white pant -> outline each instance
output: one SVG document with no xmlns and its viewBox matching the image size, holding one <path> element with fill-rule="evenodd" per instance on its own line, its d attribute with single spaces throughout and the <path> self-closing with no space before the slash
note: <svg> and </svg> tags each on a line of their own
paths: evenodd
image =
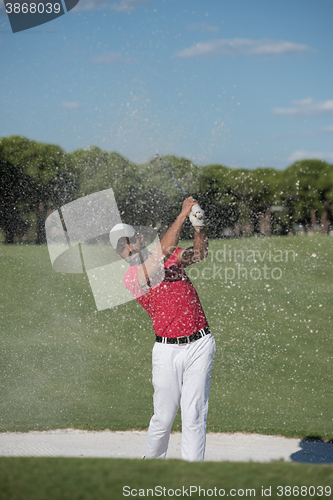
<svg viewBox="0 0 333 500">
<path fill-rule="evenodd" d="M 150 422 L 146 442 L 146 458 L 165 458 L 168 446 L 170 434 L 173 422 L 181 402 L 182 432 L 182 459 L 189 461 L 202 461 L 204 457 L 206 440 L 206 426 L 211 373 L 216 347 L 214 337 L 210 334 L 189 344 L 182 345 L 155 343 L 152 356 L 153 370 L 154 402 L 154 414 Z"/>
</svg>

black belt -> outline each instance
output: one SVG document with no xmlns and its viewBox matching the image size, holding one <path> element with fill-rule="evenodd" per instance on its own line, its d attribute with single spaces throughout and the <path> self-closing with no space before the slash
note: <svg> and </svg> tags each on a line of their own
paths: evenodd
<svg viewBox="0 0 333 500">
<path fill-rule="evenodd" d="M 156 342 L 163 343 L 172 344 L 176 344 L 181 345 L 190 343 L 203 337 L 211 333 L 210 328 L 206 327 L 189 336 L 177 337 L 173 338 L 158 336 L 156 336 Z"/>
</svg>

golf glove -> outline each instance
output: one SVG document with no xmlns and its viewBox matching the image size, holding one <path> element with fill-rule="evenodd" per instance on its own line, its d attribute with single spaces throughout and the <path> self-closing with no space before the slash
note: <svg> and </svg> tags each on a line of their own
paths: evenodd
<svg viewBox="0 0 333 500">
<path fill-rule="evenodd" d="M 204 212 L 198 204 L 194 204 L 196 205 L 193 205 L 189 216 L 190 222 L 191 222 L 193 227 L 196 228 L 204 227 L 205 223 Z"/>
</svg>

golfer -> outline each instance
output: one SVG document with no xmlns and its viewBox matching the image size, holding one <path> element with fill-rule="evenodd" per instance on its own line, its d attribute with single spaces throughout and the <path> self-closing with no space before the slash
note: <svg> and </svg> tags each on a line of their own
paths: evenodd
<svg viewBox="0 0 333 500">
<path fill-rule="evenodd" d="M 145 458 L 165 458 L 167 451 L 172 425 L 180 404 L 182 421 L 182 459 L 189 461 L 203 461 L 205 452 L 207 415 L 211 373 L 215 351 L 215 342 L 210 330 L 196 290 L 184 270 L 187 266 L 200 261 L 206 257 L 208 249 L 208 241 L 204 227 L 204 212 L 191 196 L 184 201 L 180 214 L 162 238 L 159 244 L 152 253 L 148 252 L 140 235 L 136 233 L 133 227 L 125 224 L 118 224 L 110 231 L 110 242 L 120 256 L 131 265 L 124 277 L 124 285 L 144 308 L 150 316 L 156 336 L 152 357 L 152 374 L 154 390 L 154 414 L 151 419 L 147 435 Z M 194 239 L 193 246 L 185 249 L 177 247 L 181 230 L 188 216 L 194 228 Z"/>
</svg>

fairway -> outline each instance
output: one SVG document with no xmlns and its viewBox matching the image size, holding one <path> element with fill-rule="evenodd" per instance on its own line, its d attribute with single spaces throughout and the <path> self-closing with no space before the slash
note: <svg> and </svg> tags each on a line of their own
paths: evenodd
<svg viewBox="0 0 333 500">
<path fill-rule="evenodd" d="M 187 269 L 188 273 L 197 289 L 217 345 L 212 378 L 207 430 L 218 432 L 244 431 L 289 436 L 317 436 L 326 440 L 333 438 L 332 357 L 333 238 L 319 235 L 312 237 L 277 237 L 211 241 L 209 257 L 203 262 Z M 61 274 L 53 271 L 46 246 L 0 245 L 0 272 L 1 280 L 0 431 L 20 431 L 65 428 L 103 429 L 122 430 L 134 428 L 147 428 L 152 414 L 151 355 L 154 335 L 149 317 L 135 301 L 101 312 L 97 312 L 87 277 L 82 274 Z M 174 430 L 182 429 L 179 414 L 174 423 Z"/>
<path fill-rule="evenodd" d="M 89 500 L 94 499 L 103 500 L 139 497 L 186 498 L 252 497 L 263 498 L 267 496 L 274 499 L 291 497 L 308 498 L 331 498 L 333 487 L 333 470 L 331 466 L 320 466 L 277 462 L 269 464 L 244 463 L 190 463 L 173 460 L 162 461 L 158 460 L 142 461 L 138 460 L 38 458 L 0 458 L 0 471 L 1 499 L 6 500 L 22 499 L 27 500 Z"/>
</svg>

